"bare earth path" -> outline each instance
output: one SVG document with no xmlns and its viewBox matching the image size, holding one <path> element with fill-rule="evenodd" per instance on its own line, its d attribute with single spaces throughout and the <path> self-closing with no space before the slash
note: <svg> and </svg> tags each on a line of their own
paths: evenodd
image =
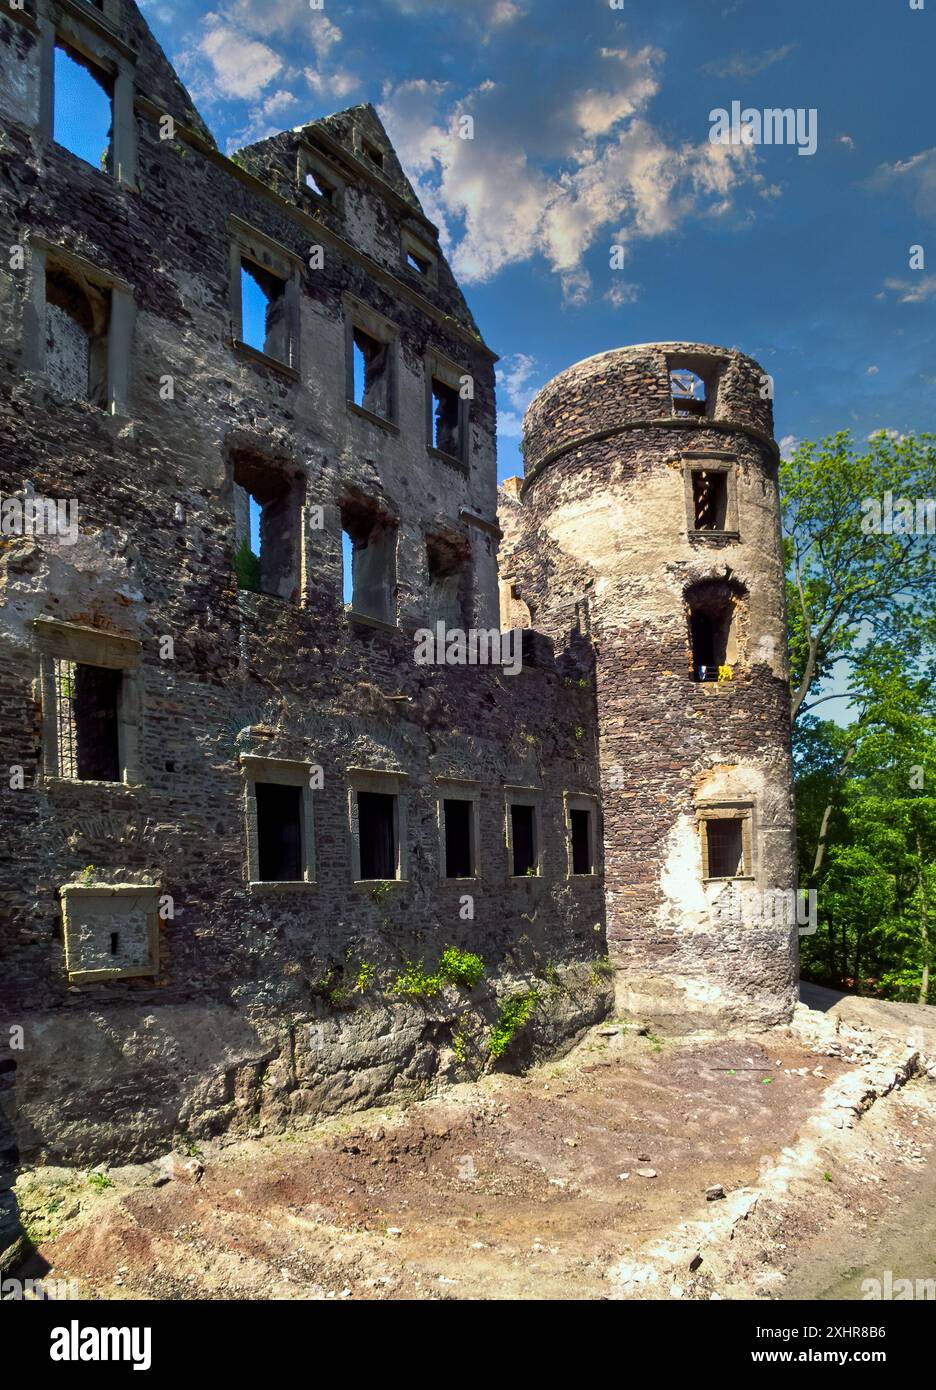
<svg viewBox="0 0 936 1390">
<path fill-rule="evenodd" d="M 932 1009 L 880 1021 L 863 1001 L 851 1024 L 845 1006 L 821 999 L 824 1012 L 801 1009 L 793 1027 L 757 1037 L 663 1042 L 625 1027 L 594 1031 L 567 1057 L 522 1076 L 492 1075 L 413 1105 L 330 1122 L 311 1132 L 208 1145 L 194 1162 L 186 1155 L 108 1172 L 111 1187 L 73 1171 L 43 1169 L 22 1175 L 17 1188 L 22 1213 L 52 1278 L 75 1280 L 81 1298 L 560 1298 L 861 1297 L 861 1279 L 885 1269 L 912 1277 L 932 1277 L 936 1204 L 936 1086 L 925 1070 L 936 1054 Z M 706 1191 L 718 1183 L 727 1197 L 707 1202 Z"/>
</svg>

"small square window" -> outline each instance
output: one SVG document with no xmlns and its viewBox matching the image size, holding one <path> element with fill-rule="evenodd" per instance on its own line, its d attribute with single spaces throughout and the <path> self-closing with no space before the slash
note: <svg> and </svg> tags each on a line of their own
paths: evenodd
<svg viewBox="0 0 936 1390">
<path fill-rule="evenodd" d="M 377 168 L 383 171 L 384 167 L 384 155 L 381 149 L 372 142 L 363 137 L 361 138 L 361 150 L 365 157 Z"/>
<path fill-rule="evenodd" d="M 701 822 L 703 879 L 708 880 L 750 879 L 754 877 L 752 823 L 753 817 L 752 808 L 740 806 L 708 809 L 700 812 Z"/>
</svg>

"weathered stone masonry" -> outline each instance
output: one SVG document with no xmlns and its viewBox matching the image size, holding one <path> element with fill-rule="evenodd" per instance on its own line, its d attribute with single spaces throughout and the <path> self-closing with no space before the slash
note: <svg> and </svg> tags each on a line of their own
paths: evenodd
<svg viewBox="0 0 936 1390">
<path fill-rule="evenodd" d="M 175 1136 L 294 1124 L 464 1074 L 452 1043 L 477 1055 L 505 997 L 536 988 L 538 1007 L 514 1052 L 559 1045 L 608 1009 L 602 839 L 615 960 L 626 1006 L 666 1022 L 774 1021 L 791 1006 L 790 938 L 718 924 L 696 859 L 706 804 L 747 803 L 758 880 L 781 887 L 792 880 L 788 731 L 783 692 L 782 592 L 769 413 L 755 403 L 748 360 L 728 353 L 717 409 L 730 431 L 693 422 L 692 448 L 731 452 L 741 537 L 686 538 L 682 436 L 658 421 L 672 412 L 665 354 L 612 355 L 605 390 L 587 362 L 548 386 L 529 411 L 524 495 L 504 497 L 501 596 L 511 624 L 532 608 L 522 671 L 415 664 L 413 631 L 439 619 L 473 629 L 499 626 L 494 357 L 485 345 L 373 108 L 360 106 L 223 157 L 130 0 L 45 0 L 0 17 L 0 472 L 3 496 L 77 500 L 78 538 L 6 534 L 0 539 L 1 1010 L 7 1167 L 20 1155 L 84 1162 L 152 1154 Z M 51 52 L 58 40 L 110 75 L 115 124 L 105 173 L 52 140 Z M 692 685 L 687 676 L 685 593 L 695 581 L 726 580 L 738 612 L 734 681 Z M 450 944 L 483 955 L 483 984 L 412 1002 L 391 991 L 406 962 L 434 964 Z M 443 801 L 468 802 L 473 877 L 445 878 Z M 360 876 L 369 816 L 392 803 L 393 873 Z M 262 871 L 270 840 L 258 829 L 269 805 L 295 807 L 297 834 L 272 848 L 298 866 L 285 877 Z M 269 293 L 264 350 L 247 346 L 242 267 Z M 263 513 L 259 582 L 237 586 L 251 494 Z M 98 697 L 98 724 L 76 753 L 63 713 Z M 342 530 L 354 542 L 354 603 L 342 602 Z M 354 354 L 366 361 L 363 399 L 352 402 Z M 24 1027 L 24 1050 L 5 1051 L 11 1025 Z M 767 660 L 751 659 L 762 637 L 774 641 Z M 639 429 L 590 438 L 633 419 Z"/>
</svg>

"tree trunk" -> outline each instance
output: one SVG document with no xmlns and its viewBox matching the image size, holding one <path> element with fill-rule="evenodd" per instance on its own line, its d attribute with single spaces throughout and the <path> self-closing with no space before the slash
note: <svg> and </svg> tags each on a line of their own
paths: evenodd
<svg viewBox="0 0 936 1390">
<path fill-rule="evenodd" d="M 929 979 L 929 948 L 928 915 L 924 866 L 921 837 L 918 830 L 916 838 L 920 899 L 921 926 L 922 968 L 920 990 L 917 1003 L 924 1004 L 928 1003 Z"/>
</svg>

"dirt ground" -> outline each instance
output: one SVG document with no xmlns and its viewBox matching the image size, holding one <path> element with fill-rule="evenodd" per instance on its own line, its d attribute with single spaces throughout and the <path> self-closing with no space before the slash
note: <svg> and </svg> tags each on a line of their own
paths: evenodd
<svg viewBox="0 0 936 1390">
<path fill-rule="evenodd" d="M 496 1073 L 423 1102 L 326 1123 L 312 1131 L 204 1146 L 204 1151 L 94 1175 L 49 1168 L 24 1174 L 16 1187 L 21 1213 L 39 1252 L 25 1272 L 73 1281 L 77 1298 L 208 1299 L 544 1299 L 861 1297 L 861 1279 L 887 1269 L 916 1278 L 936 1275 L 936 1086 L 925 1070 L 936 1055 L 936 1028 L 915 1025 L 904 1039 L 905 1013 L 882 1029 L 873 1017 L 847 1021 L 827 1004 L 799 1010 L 793 1026 L 761 1037 L 661 1040 L 620 1024 L 596 1028 L 566 1057 L 520 1077 Z M 706 1200 L 716 1184 L 726 1195 Z"/>
</svg>

